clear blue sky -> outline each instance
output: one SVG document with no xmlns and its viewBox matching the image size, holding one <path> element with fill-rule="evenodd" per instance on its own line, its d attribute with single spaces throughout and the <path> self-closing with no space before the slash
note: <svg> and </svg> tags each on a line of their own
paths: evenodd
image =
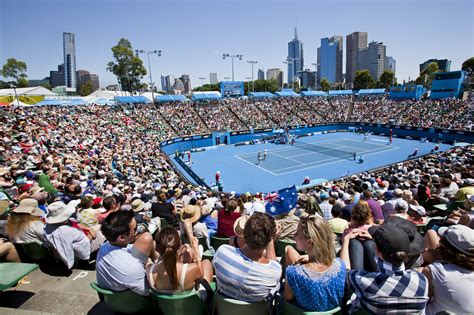
<svg viewBox="0 0 474 315">
<path fill-rule="evenodd" d="M 245 60 L 257 60 L 258 66 L 266 69 L 276 67 L 286 70 L 283 62 L 287 54 L 287 44 L 293 37 L 293 29 L 297 25 L 299 37 L 304 45 L 305 66 L 312 68 L 311 63 L 316 61 L 316 51 L 322 37 L 344 35 L 344 73 L 345 69 L 345 36 L 355 31 L 368 31 L 369 41 L 383 41 L 387 47 L 387 54 L 397 60 L 397 76 L 399 81 L 418 76 L 418 64 L 430 58 L 447 58 L 452 60 L 452 70 L 460 69 L 462 61 L 474 55 L 474 6 L 472 0 L 334 0 L 330 1 L 308 0 L 200 0 L 163 1 L 156 0 L 0 0 L 0 64 L 4 64 L 7 58 L 12 57 L 27 62 L 29 79 L 38 79 L 49 76 L 49 72 L 63 62 L 62 49 L 62 35 L 63 31 L 75 33 L 76 39 L 77 69 L 85 69 L 99 75 L 101 86 L 115 83 L 115 78 L 105 70 L 107 62 L 113 59 L 110 48 L 122 37 L 129 39 L 134 48 L 150 50 L 159 49 L 163 51 L 162 57 L 152 57 L 152 73 L 154 81 L 159 85 L 159 74 L 190 74 L 193 87 L 201 84 L 197 77 L 205 76 L 208 80 L 210 72 L 217 72 L 219 80 L 231 75 L 231 60 L 222 60 L 222 53 L 244 54 L 244 59 L 235 63 L 235 80 L 243 80 L 251 75 L 251 67 Z"/>
</svg>

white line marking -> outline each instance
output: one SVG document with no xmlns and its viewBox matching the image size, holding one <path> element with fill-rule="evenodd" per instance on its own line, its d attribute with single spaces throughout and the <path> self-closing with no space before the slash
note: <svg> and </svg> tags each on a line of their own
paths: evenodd
<svg viewBox="0 0 474 315">
<path fill-rule="evenodd" d="M 279 157 L 285 159 L 295 162 L 301 165 L 305 165 L 305 163 L 300 162 L 296 160 L 291 159 L 291 158 L 280 155 L 273 152 L 270 152 L 269 155 L 274 155 Z"/>
<path fill-rule="evenodd" d="M 275 176 L 278 176 L 278 174 L 276 174 L 269 170 L 253 163 L 240 157 L 236 155 L 233 156 L 255 167 L 257 167 Z"/>
</svg>

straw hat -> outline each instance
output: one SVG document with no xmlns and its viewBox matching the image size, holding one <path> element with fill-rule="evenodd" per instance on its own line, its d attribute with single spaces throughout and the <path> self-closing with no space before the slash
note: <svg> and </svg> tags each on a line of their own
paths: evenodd
<svg viewBox="0 0 474 315">
<path fill-rule="evenodd" d="M 28 198 L 24 198 L 20 203 L 18 207 L 12 210 L 12 212 L 20 214 L 30 214 L 36 216 L 43 216 L 44 212 L 38 207 L 38 201 L 34 199 Z"/>
<path fill-rule="evenodd" d="M 186 220 L 187 219 L 191 219 L 191 222 L 194 223 L 198 221 L 201 216 L 201 210 L 199 206 L 193 205 L 188 204 L 188 205 L 184 207 L 184 208 L 181 212 L 180 216 L 182 221 Z"/>
<path fill-rule="evenodd" d="M 243 215 L 237 219 L 234 223 L 233 228 L 235 235 L 239 237 L 243 237 L 244 235 L 244 231 L 245 225 L 249 217 L 248 215 Z"/>
<path fill-rule="evenodd" d="M 131 203 L 131 207 L 134 212 L 138 212 L 142 211 L 145 207 L 145 206 L 144 202 L 140 199 L 136 199 Z"/>
</svg>

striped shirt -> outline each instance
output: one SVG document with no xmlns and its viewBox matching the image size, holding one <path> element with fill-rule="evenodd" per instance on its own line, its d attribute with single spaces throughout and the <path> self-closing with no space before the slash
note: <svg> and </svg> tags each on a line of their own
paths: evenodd
<svg viewBox="0 0 474 315">
<path fill-rule="evenodd" d="M 414 270 L 405 270 L 403 263 L 400 267 L 396 267 L 391 264 L 376 257 L 376 259 L 380 272 L 368 272 L 361 270 L 353 270 L 349 272 L 349 279 L 351 290 L 356 294 L 357 298 L 354 308 L 361 307 L 370 313 L 383 314 L 423 314 L 428 300 L 428 283 L 426 277 L 422 274 Z"/>
<path fill-rule="evenodd" d="M 323 213 L 323 217 L 325 221 L 329 221 L 329 220 L 333 219 L 332 212 L 331 214 L 332 206 L 327 200 L 326 200 L 319 204 L 319 205 Z"/>
<path fill-rule="evenodd" d="M 237 248 L 227 245 L 221 245 L 217 251 L 213 259 L 213 265 L 215 270 L 218 287 L 220 292 L 224 295 L 231 298 L 247 302 L 258 302 L 263 300 L 278 286 L 282 271 L 281 265 L 276 261 L 272 260 L 268 263 L 264 264 L 253 261 L 247 257 Z"/>
</svg>

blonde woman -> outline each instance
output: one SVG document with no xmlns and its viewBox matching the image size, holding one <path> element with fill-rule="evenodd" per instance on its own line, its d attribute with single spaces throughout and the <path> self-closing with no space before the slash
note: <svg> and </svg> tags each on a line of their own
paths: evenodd
<svg viewBox="0 0 474 315">
<path fill-rule="evenodd" d="M 298 307 L 308 311 L 324 312 L 340 306 L 344 291 L 344 287 L 346 272 L 346 268 L 344 263 L 341 259 L 336 258 L 334 244 L 334 235 L 326 221 L 316 215 L 302 217 L 298 225 L 295 237 L 296 242 L 296 246 L 299 251 L 307 251 L 308 255 L 301 256 L 292 246 L 286 246 L 286 258 L 288 266 L 286 271 L 284 297 L 286 301 L 294 301 Z"/>
<path fill-rule="evenodd" d="M 41 244 L 43 241 L 44 229 L 45 225 L 40 218 L 44 213 L 38 206 L 38 202 L 34 199 L 27 198 L 22 200 L 17 208 L 13 209 L 8 219 L 6 226 L 6 231 L 10 241 L 13 243 L 24 243 L 37 242 Z"/>
</svg>

